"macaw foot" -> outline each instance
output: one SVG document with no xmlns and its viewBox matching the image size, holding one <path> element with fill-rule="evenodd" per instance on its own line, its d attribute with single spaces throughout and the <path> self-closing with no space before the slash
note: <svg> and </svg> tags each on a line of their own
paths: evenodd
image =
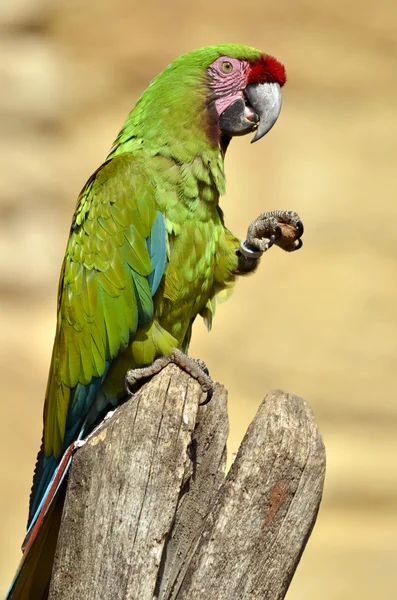
<svg viewBox="0 0 397 600">
<path fill-rule="evenodd" d="M 204 362 L 200 359 L 193 359 L 187 356 L 176 348 L 172 353 L 157 359 L 148 367 L 130 370 L 126 375 L 125 384 L 126 389 L 129 395 L 133 395 L 133 390 L 140 381 L 144 379 L 149 378 L 158 373 L 169 364 L 173 363 L 177 365 L 192 377 L 197 380 L 201 387 L 203 392 L 207 394 L 207 398 L 201 405 L 207 404 L 212 397 L 214 384 L 209 375 L 209 372 Z"/>
<path fill-rule="evenodd" d="M 290 252 L 295 251 L 301 248 L 303 243 L 301 239 L 304 229 L 302 222 L 298 214 L 292 211 L 282 211 L 278 210 L 261 214 L 258 218 L 254 220 L 248 228 L 247 237 L 241 244 L 241 251 L 247 258 L 258 258 L 265 252 L 275 244 L 284 250 Z"/>
</svg>

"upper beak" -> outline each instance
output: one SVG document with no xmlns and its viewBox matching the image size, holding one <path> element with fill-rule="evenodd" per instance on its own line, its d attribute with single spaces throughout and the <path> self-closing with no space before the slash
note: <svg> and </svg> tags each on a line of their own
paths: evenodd
<svg viewBox="0 0 397 600">
<path fill-rule="evenodd" d="M 251 142 L 252 143 L 263 137 L 274 125 L 280 113 L 282 103 L 281 88 L 278 83 L 255 83 L 248 85 L 244 92 L 249 104 L 252 108 L 258 117 L 258 123 L 255 135 Z"/>
</svg>

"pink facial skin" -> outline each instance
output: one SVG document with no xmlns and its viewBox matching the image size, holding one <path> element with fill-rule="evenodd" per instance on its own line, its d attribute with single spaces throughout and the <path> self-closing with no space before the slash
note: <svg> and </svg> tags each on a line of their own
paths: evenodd
<svg viewBox="0 0 397 600">
<path fill-rule="evenodd" d="M 209 85 L 214 97 L 216 110 L 219 117 L 223 112 L 227 108 L 237 99 L 243 96 L 243 90 L 251 83 L 258 83 L 273 82 L 277 83 L 282 87 L 286 81 L 286 75 L 284 66 L 273 57 L 268 55 L 261 55 L 255 62 L 251 62 L 232 58 L 225 56 L 221 56 L 208 67 Z M 254 119 L 254 114 L 250 107 L 246 106 L 245 111 L 245 117 L 249 120 Z M 222 65 L 225 61 L 229 63 L 234 67 L 231 71 L 226 73 L 222 70 Z"/>
<path fill-rule="evenodd" d="M 216 111 L 219 117 L 237 98 L 243 97 L 243 91 L 247 84 L 248 74 L 250 67 L 249 62 L 231 58 L 226 56 L 222 56 L 212 63 L 208 69 L 208 74 L 210 82 L 210 88 L 214 94 Z M 231 63 L 233 70 L 228 73 L 223 72 L 222 65 L 225 62 Z"/>
</svg>

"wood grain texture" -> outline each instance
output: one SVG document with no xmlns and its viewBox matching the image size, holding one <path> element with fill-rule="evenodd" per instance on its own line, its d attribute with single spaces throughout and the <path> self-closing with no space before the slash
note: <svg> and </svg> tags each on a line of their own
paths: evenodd
<svg viewBox="0 0 397 600">
<path fill-rule="evenodd" d="M 172 587 L 172 580 L 175 575 L 175 556 L 183 558 L 201 530 L 203 520 L 224 477 L 228 428 L 225 389 L 217 384 L 211 404 L 197 408 L 205 398 L 197 382 L 174 365 L 170 365 L 143 387 L 137 395 L 116 411 L 115 415 L 101 426 L 76 453 L 72 464 L 49 596 L 50 600 L 104 599 L 152 599 L 160 588 L 159 572 L 166 587 Z M 165 566 L 166 555 L 170 562 Z"/>
<path fill-rule="evenodd" d="M 50 600 L 96 600 L 108 598 L 133 600 L 260 599 L 277 600 L 284 597 L 315 521 L 322 493 L 325 465 L 324 447 L 308 403 L 296 396 L 276 390 L 266 397 L 248 430 L 229 474 L 224 480 L 228 428 L 227 411 L 227 392 L 218 383 L 209 405 L 198 407 L 203 397 L 198 383 L 174 365 L 170 365 L 143 387 L 140 392 L 99 428 L 76 453 L 71 470 L 49 596 Z"/>
<path fill-rule="evenodd" d="M 247 432 L 201 537 L 199 546 L 181 585 L 177 599 L 212 598 L 219 600 L 263 599 L 278 600 L 284 597 L 315 522 L 322 494 L 325 471 L 325 455 L 324 446 L 308 403 L 299 397 L 276 390 L 265 398 Z"/>
<path fill-rule="evenodd" d="M 178 588 L 199 540 L 205 521 L 216 499 L 217 493 L 224 480 L 226 463 L 226 445 L 228 434 L 227 392 L 222 385 L 216 382 L 213 398 L 209 404 L 200 408 L 197 417 L 197 426 L 193 434 L 193 441 L 190 452 L 191 464 L 191 474 L 185 491 L 178 506 L 164 557 L 164 566 L 163 571 L 159 573 L 157 596 L 161 600 L 172 599 Z"/>
</svg>

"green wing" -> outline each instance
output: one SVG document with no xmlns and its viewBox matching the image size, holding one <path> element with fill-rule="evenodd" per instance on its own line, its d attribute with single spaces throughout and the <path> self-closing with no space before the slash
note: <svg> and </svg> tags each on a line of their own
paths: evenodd
<svg viewBox="0 0 397 600">
<path fill-rule="evenodd" d="M 74 400 L 76 386 L 88 386 L 94 379 L 103 377 L 108 363 L 127 347 L 139 324 L 149 322 L 153 315 L 153 287 L 149 284 L 156 266 L 158 270 L 156 280 L 160 280 L 164 270 L 165 256 L 162 265 L 153 265 L 147 242 L 158 215 L 155 204 L 153 187 L 132 155 L 122 154 L 105 163 L 88 181 L 79 198 L 63 265 L 59 287 L 57 328 L 44 409 L 44 455 L 58 457 L 62 452 L 66 426 Z"/>
</svg>

